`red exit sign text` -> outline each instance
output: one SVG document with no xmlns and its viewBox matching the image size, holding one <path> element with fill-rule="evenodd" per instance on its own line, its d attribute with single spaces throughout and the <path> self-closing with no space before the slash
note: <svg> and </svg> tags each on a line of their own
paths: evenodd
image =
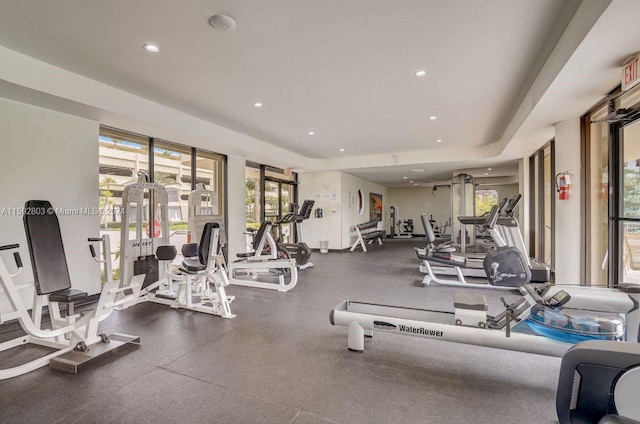
<svg viewBox="0 0 640 424">
<path fill-rule="evenodd" d="M 640 80 L 638 70 L 638 66 L 640 59 L 640 53 L 631 59 L 623 66 L 622 71 L 622 90 L 627 90 L 632 87 L 636 85 Z"/>
</svg>

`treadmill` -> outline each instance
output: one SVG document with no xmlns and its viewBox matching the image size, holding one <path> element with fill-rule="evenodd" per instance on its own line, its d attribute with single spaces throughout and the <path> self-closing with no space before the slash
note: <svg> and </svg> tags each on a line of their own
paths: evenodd
<svg viewBox="0 0 640 424">
<path fill-rule="evenodd" d="M 508 247 L 516 247 L 522 252 L 527 259 L 532 275 L 531 282 L 538 283 L 548 282 L 550 279 L 550 268 L 545 264 L 529 256 L 519 228 L 519 223 L 514 214 L 518 207 L 522 198 L 522 194 L 518 194 L 510 198 L 504 198 L 499 207 L 500 213 L 496 225 L 496 229 Z M 486 274 L 484 270 L 483 263 L 486 253 L 466 253 L 456 252 L 455 254 L 466 258 L 467 262 L 466 267 L 461 269 L 462 273 L 466 277 L 479 278 L 486 278 Z M 486 223 L 487 216 L 471 216 L 465 217 L 461 216 L 457 218 L 463 225 L 482 225 Z M 432 263 L 431 267 L 435 274 L 448 275 L 457 275 L 457 270 L 453 267 L 440 264 Z M 494 239 L 499 246 L 501 243 Z"/>
</svg>

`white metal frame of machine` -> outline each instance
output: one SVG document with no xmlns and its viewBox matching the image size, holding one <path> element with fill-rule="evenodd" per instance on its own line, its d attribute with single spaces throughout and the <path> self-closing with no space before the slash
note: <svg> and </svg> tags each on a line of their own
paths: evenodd
<svg viewBox="0 0 640 424">
<path fill-rule="evenodd" d="M 119 281 L 107 281 L 103 286 L 96 308 L 76 315 L 73 311 L 73 303 L 69 303 L 66 316 L 62 317 L 57 297 L 58 293 L 46 289 L 40 284 L 41 295 L 34 288 L 34 299 L 31 308 L 31 317 L 19 291 L 20 286 L 13 281 L 24 269 L 19 252 L 19 244 L 0 246 L 0 253 L 13 253 L 14 270 L 10 270 L 4 258 L 0 258 L 0 286 L 7 297 L 10 311 L 0 313 L 0 324 L 12 320 L 17 320 L 26 334 L 17 338 L 0 343 L 0 352 L 30 344 L 46 347 L 55 351 L 13 367 L 0 369 L 0 380 L 15 377 L 48 365 L 55 369 L 75 373 L 101 355 L 128 346 L 138 346 L 140 341 L 139 337 L 123 334 L 113 334 L 108 336 L 98 333 L 99 323 L 108 317 L 115 310 L 124 310 L 135 303 L 140 291 L 144 275 L 136 276 L 125 286 L 119 287 Z M 41 260 L 31 257 L 34 268 L 42 268 L 39 272 L 46 271 L 51 265 L 66 271 L 66 260 L 61 242 L 52 244 L 47 241 L 44 254 L 49 256 L 38 265 Z M 43 328 L 41 323 L 46 306 L 50 316 L 50 328 Z M 102 252 L 104 260 L 108 260 L 109 251 L 103 245 Z M 78 290 L 69 289 L 62 292 L 72 295 Z M 59 236 L 43 234 L 49 240 Z M 89 240 L 105 242 L 105 238 Z M 40 255 L 44 251 L 40 247 Z"/>
<path fill-rule="evenodd" d="M 138 175 L 138 181 L 124 187 L 122 198 L 122 203 L 120 253 L 120 276 L 121 284 L 127 284 L 135 274 L 144 273 L 146 265 L 153 269 L 148 271 L 157 271 L 158 279 L 151 278 L 152 274 L 146 275 L 145 280 L 139 301 L 154 301 L 155 294 L 151 291 L 157 287 L 157 282 L 161 280 L 163 270 L 159 268 L 155 253 L 158 247 L 169 245 L 168 194 L 166 188 L 157 183 L 149 182 L 149 175 L 141 171 Z M 130 225 L 135 225 L 134 238 L 130 237 Z M 156 236 L 156 220 L 159 225 L 159 235 Z M 148 221 L 147 228 L 143 229 L 143 223 Z M 160 215 L 156 216 L 157 211 Z"/>
<path fill-rule="evenodd" d="M 263 222 L 255 237 L 253 246 L 255 251 L 237 255 L 241 259 L 228 263 L 229 284 L 258 288 L 276 290 L 283 292 L 293 289 L 297 283 L 298 277 L 298 270 L 295 259 L 284 259 L 278 258 L 278 251 L 276 243 L 271 233 L 271 223 Z M 240 274 L 251 279 L 239 278 Z M 271 282 L 274 278 L 277 277 L 277 282 Z M 266 280 L 259 280 L 267 275 Z"/>
<path fill-rule="evenodd" d="M 148 264 L 153 270 L 157 269 L 158 278 L 153 282 L 147 277 L 136 303 L 152 302 L 183 309 L 231 318 L 236 317 L 230 311 L 230 303 L 235 298 L 226 295 L 224 288 L 228 283 L 219 249 L 220 230 L 218 225 L 212 232 L 207 257 L 202 265 L 203 269 L 196 272 L 171 272 L 172 262 L 176 255 L 176 251 L 169 241 L 168 208 L 168 194 L 166 188 L 159 184 L 148 181 L 148 174 L 141 172 L 137 182 L 126 186 L 123 192 L 123 205 L 120 265 L 121 281 L 126 282 L 136 273 L 135 262 L 140 260 L 143 268 Z M 190 214 L 189 227 L 192 238 L 199 240 L 206 225 L 206 219 L 213 220 L 207 209 L 215 198 L 214 193 L 202 186 L 190 194 L 189 203 Z M 143 223 L 150 209 L 161 214 L 153 217 L 155 234 L 155 220 L 159 225 L 159 235 L 152 234 L 150 229 L 143 230 Z M 129 228 L 131 224 L 135 224 L 135 237 L 130 239 Z M 207 198 L 207 205 L 203 205 L 202 198 Z M 171 250 L 172 254 L 167 255 L 166 250 Z M 174 284 L 178 285 L 178 290 L 174 290 Z M 159 266 L 159 261 L 164 262 L 163 266 Z"/>
<path fill-rule="evenodd" d="M 205 184 L 199 182 L 194 190 L 191 191 L 188 197 L 188 231 L 190 242 L 198 243 L 202 234 L 205 224 L 211 222 L 219 223 L 220 243 L 224 244 L 224 220 L 222 216 L 219 212 L 218 199 L 217 193 L 213 190 L 207 189 Z"/>
<path fill-rule="evenodd" d="M 158 283 L 159 289 L 156 293 L 154 301 L 166 304 L 172 307 L 190 310 L 219 316 L 229 319 L 236 317 L 231 312 L 230 304 L 236 297 L 227 295 L 225 289 L 229 284 L 226 272 L 223 265 L 224 259 L 219 252 L 219 236 L 220 230 L 217 223 L 209 223 L 204 226 L 197 252 L 196 259 L 185 258 L 183 265 L 178 271 L 172 271 L 170 260 L 165 261 L 164 281 Z M 174 284 L 178 285 L 178 290 L 174 291 Z M 208 248 L 203 245 L 208 244 Z"/>
<path fill-rule="evenodd" d="M 348 349 L 361 353 L 364 349 L 364 335 L 372 336 L 375 331 L 476 345 L 538 354 L 550 356 L 562 357 L 573 344 L 536 335 L 511 331 L 519 318 L 527 315 L 535 302 L 527 292 L 523 292 L 523 297 L 519 302 L 507 306 L 505 312 L 495 317 L 490 317 L 473 325 L 457 325 L 456 321 L 465 315 L 465 311 L 447 312 L 369 303 L 345 300 L 330 312 L 330 324 L 348 327 Z M 456 309 L 468 309 L 477 310 L 482 301 L 474 301 L 470 306 L 459 304 L 456 298 Z"/>
<path fill-rule="evenodd" d="M 554 356 L 561 356 L 573 344 L 536 335 L 512 332 L 511 330 L 518 320 L 528 316 L 533 305 L 542 304 L 546 306 L 579 309 L 594 312 L 610 312 L 625 315 L 625 340 L 632 342 L 640 342 L 640 285 L 632 285 L 615 289 L 593 289 L 585 287 L 554 286 L 535 288 L 529 284 L 519 288 L 522 298 L 510 306 L 503 302 L 506 308 L 504 312 L 494 317 L 487 316 L 484 325 L 476 320 L 486 304 L 484 296 L 467 292 L 456 292 L 455 313 L 350 301 L 344 301 L 331 311 L 330 324 L 348 326 L 348 345 L 350 350 L 362 351 L 364 347 L 364 334 L 371 335 L 374 330 L 497 348 Z M 469 324 L 462 321 L 473 316 Z"/>
</svg>

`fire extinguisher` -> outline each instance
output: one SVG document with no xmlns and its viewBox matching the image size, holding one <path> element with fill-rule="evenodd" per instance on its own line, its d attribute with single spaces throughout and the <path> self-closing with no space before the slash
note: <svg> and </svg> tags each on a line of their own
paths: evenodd
<svg viewBox="0 0 640 424">
<path fill-rule="evenodd" d="M 559 200 L 569 200 L 570 179 L 569 174 L 565 173 L 560 173 L 556 175 L 556 182 L 557 190 L 559 194 Z"/>
</svg>

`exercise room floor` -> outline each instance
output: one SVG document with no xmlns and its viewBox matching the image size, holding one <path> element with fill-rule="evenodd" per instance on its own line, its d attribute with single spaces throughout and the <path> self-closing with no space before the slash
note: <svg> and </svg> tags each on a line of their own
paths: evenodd
<svg viewBox="0 0 640 424">
<path fill-rule="evenodd" d="M 555 411 L 555 392 L 561 359 L 557 358 L 381 333 L 366 341 L 364 354 L 347 351 L 346 327 L 334 327 L 329 324 L 329 311 L 345 299 L 452 311 L 454 287 L 420 287 L 421 275 L 413 248 L 424 243 L 418 240 L 387 241 L 381 246 L 372 245 L 369 252 L 312 253 L 313 268 L 301 272 L 297 286 L 288 293 L 234 286 L 228 287 L 228 294 L 237 296 L 231 310 L 238 316 L 232 320 L 145 303 L 111 315 L 101 330 L 141 336 L 141 348 L 75 375 L 62 374 L 47 367 L 10 380 L 0 381 L 0 423 L 264 423 L 293 424 L 356 423 L 413 423 L 536 424 L 557 422 Z M 505 291 L 478 290 L 486 294 L 493 314 L 499 312 L 499 296 L 517 296 Z M 0 358 L 0 367 L 8 361 L 6 351 Z"/>
</svg>

